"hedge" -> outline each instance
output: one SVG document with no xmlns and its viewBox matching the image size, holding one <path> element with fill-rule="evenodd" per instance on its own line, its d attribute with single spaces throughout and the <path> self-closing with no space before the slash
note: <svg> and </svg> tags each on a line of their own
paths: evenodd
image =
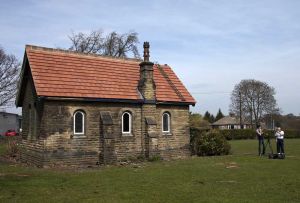
<svg viewBox="0 0 300 203">
<path fill-rule="evenodd" d="M 254 129 L 227 129 L 223 130 L 218 130 L 227 140 L 231 140 L 250 139 L 256 139 L 256 133 Z M 285 138 L 300 138 L 300 131 L 296 130 L 284 130 L 285 134 Z M 191 132 L 190 130 L 191 136 L 191 142 L 196 134 L 200 134 L 203 132 L 207 132 L 211 130 L 209 129 L 191 128 Z M 265 136 L 266 137 L 274 138 L 274 131 L 270 130 L 264 130 Z"/>
</svg>

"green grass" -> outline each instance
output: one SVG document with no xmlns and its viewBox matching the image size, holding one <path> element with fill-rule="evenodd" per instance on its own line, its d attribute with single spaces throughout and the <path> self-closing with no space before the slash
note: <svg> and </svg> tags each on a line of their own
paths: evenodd
<svg viewBox="0 0 300 203">
<path fill-rule="evenodd" d="M 6 151 L 6 146 L 2 140 L 1 139 L 0 137 L 0 155 L 4 154 Z"/>
<path fill-rule="evenodd" d="M 300 202 L 300 139 L 286 140 L 287 159 L 283 160 L 270 160 L 265 157 L 257 157 L 257 140 L 231 141 L 233 155 L 218 157 L 195 157 L 184 160 L 145 163 L 139 169 L 132 166 L 121 167 L 113 166 L 90 170 L 58 170 L 23 167 L 11 164 L 0 163 L 0 202 L 185 202 L 270 202 L 274 203 L 291 202 Z"/>
</svg>

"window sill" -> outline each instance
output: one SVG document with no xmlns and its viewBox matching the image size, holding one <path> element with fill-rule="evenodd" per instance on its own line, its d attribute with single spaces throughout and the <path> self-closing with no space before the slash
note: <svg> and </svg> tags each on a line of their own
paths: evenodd
<svg viewBox="0 0 300 203">
<path fill-rule="evenodd" d="M 171 136 L 174 135 L 170 132 L 162 132 L 162 135 L 165 136 Z"/>
<path fill-rule="evenodd" d="M 122 133 L 122 137 L 133 137 L 133 134 L 131 133 Z"/>
<path fill-rule="evenodd" d="M 71 134 L 70 137 L 72 139 L 76 139 L 84 138 L 88 137 L 84 134 Z"/>
</svg>

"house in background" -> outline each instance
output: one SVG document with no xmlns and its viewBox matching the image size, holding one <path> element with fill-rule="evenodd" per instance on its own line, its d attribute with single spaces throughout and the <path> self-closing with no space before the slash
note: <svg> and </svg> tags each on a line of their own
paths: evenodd
<svg viewBox="0 0 300 203">
<path fill-rule="evenodd" d="M 226 116 L 211 124 L 211 126 L 213 129 L 246 129 L 251 128 L 251 123 L 247 122 L 243 122 L 242 124 L 242 128 L 241 128 L 240 119 L 237 117 L 233 115 L 228 115 L 230 116 Z"/>
<path fill-rule="evenodd" d="M 22 107 L 23 123 L 21 160 L 40 166 L 49 166 L 58 164 L 67 165 L 89 165 L 113 163 L 123 159 L 143 156 L 147 158 L 158 156 L 166 159 L 190 156 L 189 141 L 190 137 L 189 126 L 189 105 L 195 105 L 195 100 L 190 94 L 169 66 L 154 64 L 149 61 L 149 43 L 144 42 L 144 60 L 122 59 L 107 57 L 91 54 L 86 54 L 34 46 L 26 46 L 21 75 L 21 80 L 16 101 L 17 107 Z"/>
<path fill-rule="evenodd" d="M 4 136 L 5 132 L 7 132 L 9 130 L 16 130 L 14 131 L 19 132 L 21 127 L 21 116 L 17 114 L 4 112 L 0 112 L 0 135 Z"/>
</svg>

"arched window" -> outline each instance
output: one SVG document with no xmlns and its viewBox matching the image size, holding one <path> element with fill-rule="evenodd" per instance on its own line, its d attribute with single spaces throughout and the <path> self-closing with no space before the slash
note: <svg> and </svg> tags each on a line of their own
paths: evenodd
<svg viewBox="0 0 300 203">
<path fill-rule="evenodd" d="M 75 135 L 83 135 L 85 130 L 84 126 L 85 122 L 85 115 L 82 111 L 78 111 L 74 113 L 73 120 L 73 125 L 74 129 L 73 130 Z"/>
<path fill-rule="evenodd" d="M 125 134 L 130 134 L 131 132 L 131 114 L 128 112 L 124 112 L 122 116 L 122 133 Z"/>
<path fill-rule="evenodd" d="M 163 113 L 162 120 L 162 131 L 167 133 L 170 132 L 170 114 L 168 113 Z"/>
</svg>

